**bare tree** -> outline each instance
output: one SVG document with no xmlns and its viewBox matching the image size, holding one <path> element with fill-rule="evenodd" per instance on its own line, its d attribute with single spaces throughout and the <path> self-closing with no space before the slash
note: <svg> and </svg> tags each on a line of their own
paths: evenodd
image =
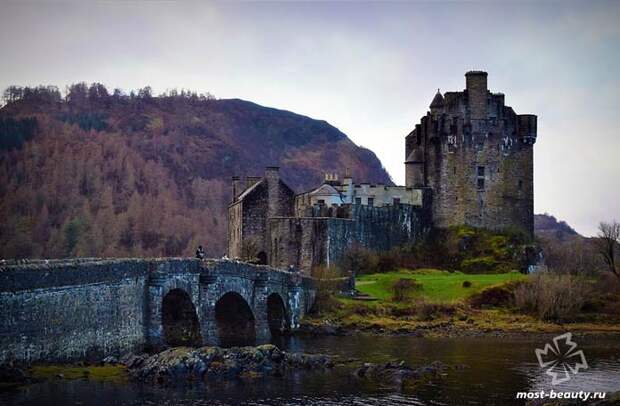
<svg viewBox="0 0 620 406">
<path fill-rule="evenodd" d="M 612 272 L 616 277 L 620 278 L 620 273 L 616 266 L 616 252 L 620 243 L 620 223 L 614 221 L 610 223 L 602 222 L 599 225 L 598 241 L 599 251 L 605 262 L 610 272 Z"/>
</svg>

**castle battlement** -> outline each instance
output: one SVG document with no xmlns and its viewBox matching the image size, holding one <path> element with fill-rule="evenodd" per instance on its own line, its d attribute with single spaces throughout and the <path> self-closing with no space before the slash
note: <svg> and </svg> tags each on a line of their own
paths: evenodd
<svg viewBox="0 0 620 406">
<path fill-rule="evenodd" d="M 505 106 L 505 94 L 489 92 L 487 85 L 487 72 L 471 71 L 466 73 L 466 88 L 459 92 L 447 92 L 443 95 L 438 91 L 431 103 L 427 113 L 407 136 L 405 142 L 406 162 L 406 185 L 410 187 L 429 187 L 433 192 L 433 221 L 436 226 L 443 227 L 460 224 L 496 229 L 511 227 L 520 228 L 532 236 L 533 230 L 533 148 L 537 135 L 537 116 L 530 114 L 516 114 L 510 106 Z"/>
</svg>

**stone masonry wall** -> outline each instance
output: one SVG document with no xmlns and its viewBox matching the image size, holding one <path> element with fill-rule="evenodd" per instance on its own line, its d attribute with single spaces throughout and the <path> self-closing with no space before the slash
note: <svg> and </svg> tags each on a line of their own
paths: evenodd
<svg viewBox="0 0 620 406">
<path fill-rule="evenodd" d="M 406 176 L 408 186 L 418 185 L 423 178 L 423 185 L 432 189 L 433 224 L 439 228 L 462 224 L 498 230 L 509 228 L 520 229 L 529 235 L 533 236 L 533 147 L 537 134 L 535 114 L 517 115 L 511 107 L 505 105 L 505 96 L 500 93 L 491 93 L 487 88 L 487 75 L 483 72 L 467 72 L 466 77 L 466 89 L 462 92 L 447 92 L 443 102 L 434 105 L 405 140 L 407 153 Z"/>
<path fill-rule="evenodd" d="M 40 261 L 17 263 L 0 262 L 0 365 L 13 360 L 26 362 L 45 361 L 64 361 L 118 355 L 150 345 L 157 347 L 165 344 L 162 308 L 164 297 L 174 289 L 180 289 L 188 295 L 196 311 L 204 344 L 218 344 L 215 304 L 225 293 L 232 292 L 239 294 L 248 304 L 255 320 L 256 337 L 263 342 L 269 340 L 267 297 L 277 294 L 285 305 L 287 326 L 296 328 L 300 319 L 312 306 L 315 294 L 313 281 L 297 273 L 284 272 L 267 266 L 257 266 L 237 261 L 215 260 L 202 261 L 191 258 L 158 258 L 154 259 L 83 259 Z"/>
<path fill-rule="evenodd" d="M 100 356 L 104 354 L 115 354 L 139 348 L 144 344 L 145 334 L 144 322 L 147 263 L 139 260 L 120 260 L 116 261 L 97 261 L 80 263 L 55 261 L 51 263 L 39 262 L 0 269 L 0 306 L 2 313 L 0 320 L 0 364 L 13 359 L 26 361 L 43 360 L 66 360 Z"/>
<path fill-rule="evenodd" d="M 289 217 L 269 219 L 270 251 L 271 265 L 285 269 L 292 265 L 307 274 L 315 267 L 321 265 L 336 265 L 348 248 L 357 245 L 379 251 L 385 251 L 397 246 L 413 242 L 425 233 L 431 227 L 430 202 L 425 202 L 424 208 L 408 205 L 377 207 L 358 205 L 350 205 L 350 218 L 320 217 Z"/>
</svg>

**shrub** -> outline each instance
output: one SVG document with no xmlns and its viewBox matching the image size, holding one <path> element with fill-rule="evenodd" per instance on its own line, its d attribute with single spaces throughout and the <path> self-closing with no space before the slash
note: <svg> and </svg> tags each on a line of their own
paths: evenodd
<svg viewBox="0 0 620 406">
<path fill-rule="evenodd" d="M 398 265 L 396 250 L 388 252 L 378 252 L 358 246 L 354 246 L 347 250 L 342 257 L 338 265 L 343 270 L 352 272 L 356 275 L 379 273 L 384 273 L 392 271 L 396 269 Z"/>
<path fill-rule="evenodd" d="M 372 308 L 371 307 L 361 303 L 353 303 L 347 310 L 352 314 L 358 315 L 361 316 L 367 316 L 372 315 L 376 313 L 376 310 Z"/>
<path fill-rule="evenodd" d="M 468 288 L 472 286 L 472 283 L 471 282 L 466 280 L 467 281 L 463 281 L 462 286 L 464 288 Z"/>
<path fill-rule="evenodd" d="M 485 289 L 480 292 L 473 295 L 468 299 L 469 304 L 474 308 L 489 307 L 499 307 L 511 305 L 514 301 L 514 295 L 513 291 L 521 282 L 517 282 L 515 283 L 506 284 L 499 286 L 493 286 Z"/>
<path fill-rule="evenodd" d="M 543 273 L 532 275 L 530 280 L 517 286 L 514 292 L 514 298 L 515 306 L 522 311 L 536 315 L 539 319 L 558 321 L 568 320 L 574 317 L 576 312 L 583 307 L 591 293 L 591 289 L 587 281 L 580 277 L 568 274 Z"/>
<path fill-rule="evenodd" d="M 311 310 L 311 313 L 319 314 L 326 313 L 339 309 L 342 305 L 340 303 L 334 296 L 338 290 L 340 280 L 338 271 L 334 268 L 322 267 L 316 267 L 312 269 L 312 275 L 315 279 L 316 289 L 316 295 L 314 304 Z"/>
<path fill-rule="evenodd" d="M 485 256 L 481 257 L 469 258 L 463 260 L 461 263 L 461 270 L 465 273 L 487 273 L 495 270 L 499 267 L 499 262 L 495 260 L 492 256 Z"/>
<path fill-rule="evenodd" d="M 397 302 L 405 301 L 410 299 L 414 291 L 421 289 L 422 285 L 413 279 L 404 278 L 400 278 L 394 282 L 392 287 L 393 293 L 392 299 Z"/>
<path fill-rule="evenodd" d="M 456 310 L 456 306 L 452 304 L 440 303 L 431 303 L 421 299 L 415 302 L 415 306 L 416 314 L 419 319 L 423 321 L 429 321 L 434 319 L 440 315 L 451 315 L 455 314 Z"/>
<path fill-rule="evenodd" d="M 390 309 L 390 316 L 397 318 L 405 317 L 414 316 L 417 314 L 417 309 L 413 306 L 392 306 Z"/>
</svg>

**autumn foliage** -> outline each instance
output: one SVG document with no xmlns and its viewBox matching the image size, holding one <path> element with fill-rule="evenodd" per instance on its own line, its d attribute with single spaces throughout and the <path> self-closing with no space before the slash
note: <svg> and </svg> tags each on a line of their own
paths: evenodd
<svg viewBox="0 0 620 406">
<path fill-rule="evenodd" d="M 258 175 L 269 165 L 281 165 L 284 180 L 299 191 L 310 188 L 321 181 L 323 172 L 342 172 L 348 167 L 358 180 L 390 183 L 389 177 L 373 153 L 352 143 L 345 135 L 325 122 L 239 100 L 217 100 L 212 97 L 177 91 L 155 97 L 148 88 L 126 95 L 118 89 L 110 93 L 100 84 L 70 86 L 64 98 L 54 87 L 25 88 L 11 87 L 4 94 L 5 105 L 0 110 L 0 258 L 91 256 L 168 256 L 191 255 L 198 244 L 205 245 L 208 255 L 225 254 L 227 227 L 227 206 L 230 200 L 230 176 L 239 174 Z"/>
</svg>

